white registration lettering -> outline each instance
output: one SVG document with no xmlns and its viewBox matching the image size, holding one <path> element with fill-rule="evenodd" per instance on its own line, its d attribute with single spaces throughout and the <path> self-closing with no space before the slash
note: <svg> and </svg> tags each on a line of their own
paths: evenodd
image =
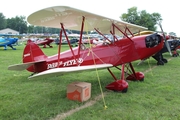
<svg viewBox="0 0 180 120">
<path fill-rule="evenodd" d="M 54 63 L 47 64 L 47 69 L 57 68 L 58 66 L 58 62 L 54 62 Z M 59 63 L 59 66 L 63 64 L 61 60 Z"/>
<path fill-rule="evenodd" d="M 52 64 L 48 64 L 47 67 L 47 69 L 51 69 L 52 68 Z"/>
<path fill-rule="evenodd" d="M 64 66 L 69 66 L 76 65 L 76 60 L 74 59 L 72 60 L 71 60 L 64 62 Z M 82 63 L 83 61 L 82 57 L 81 59 L 80 57 L 77 61 L 78 63 Z"/>
<path fill-rule="evenodd" d="M 47 69 L 51 69 L 56 68 L 59 66 L 63 65 L 65 67 L 66 66 L 70 66 L 78 64 L 76 63 L 79 62 L 77 63 L 81 63 L 84 61 L 82 60 L 84 59 L 81 58 L 77 59 L 77 62 L 76 61 L 75 59 L 69 60 L 63 63 L 61 60 L 58 65 L 58 62 L 55 62 L 47 64 Z"/>
<path fill-rule="evenodd" d="M 24 57 L 30 56 L 30 53 L 26 53 L 28 54 L 24 54 Z"/>
</svg>

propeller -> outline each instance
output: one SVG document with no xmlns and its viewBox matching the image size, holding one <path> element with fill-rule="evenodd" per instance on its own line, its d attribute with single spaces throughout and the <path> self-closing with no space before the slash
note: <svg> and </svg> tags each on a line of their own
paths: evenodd
<svg viewBox="0 0 180 120">
<path fill-rule="evenodd" d="M 167 42 L 166 37 L 162 28 L 162 27 L 160 20 L 158 24 L 163 34 L 163 37 L 165 41 L 166 46 L 171 56 L 172 56 L 172 54 L 168 41 Z"/>
</svg>

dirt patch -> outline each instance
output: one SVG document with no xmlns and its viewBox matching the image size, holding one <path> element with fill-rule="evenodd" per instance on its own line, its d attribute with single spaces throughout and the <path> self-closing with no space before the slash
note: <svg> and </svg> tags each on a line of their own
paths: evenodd
<svg viewBox="0 0 180 120">
<path fill-rule="evenodd" d="M 71 110 L 66 112 L 67 113 L 63 113 L 56 116 L 57 117 L 50 120 L 62 120 L 68 116 L 69 116 L 74 113 L 80 110 L 93 105 L 94 104 L 103 97 L 101 96 L 103 95 L 98 95 L 97 98 L 96 96 L 94 100 L 89 100 L 91 101 L 87 102 L 82 106 Z M 104 97 L 107 93 L 103 93 Z"/>
<path fill-rule="evenodd" d="M 146 73 L 157 67 L 157 64 L 156 66 L 152 66 L 152 67 L 144 71 L 144 73 Z"/>
</svg>

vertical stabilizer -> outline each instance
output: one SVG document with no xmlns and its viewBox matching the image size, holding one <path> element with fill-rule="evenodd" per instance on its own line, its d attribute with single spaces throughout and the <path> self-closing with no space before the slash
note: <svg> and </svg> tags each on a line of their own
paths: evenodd
<svg viewBox="0 0 180 120">
<path fill-rule="evenodd" d="M 43 60 L 47 57 L 39 47 L 39 46 L 30 40 L 28 40 L 27 43 L 26 47 L 24 48 L 23 57 L 23 63 L 32 62 L 39 61 Z"/>
</svg>

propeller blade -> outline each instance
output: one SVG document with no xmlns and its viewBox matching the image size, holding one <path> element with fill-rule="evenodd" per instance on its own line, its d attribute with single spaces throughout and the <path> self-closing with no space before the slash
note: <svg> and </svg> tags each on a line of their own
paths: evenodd
<svg viewBox="0 0 180 120">
<path fill-rule="evenodd" d="M 166 37 L 162 28 L 162 26 L 160 22 L 159 21 L 159 25 L 161 30 L 162 31 L 165 42 L 165 44 L 171 56 L 172 56 L 172 54 L 168 41 L 167 42 Z"/>
<path fill-rule="evenodd" d="M 165 37 L 165 43 L 168 50 L 171 56 L 172 56 L 172 53 L 168 42 Z"/>
</svg>

